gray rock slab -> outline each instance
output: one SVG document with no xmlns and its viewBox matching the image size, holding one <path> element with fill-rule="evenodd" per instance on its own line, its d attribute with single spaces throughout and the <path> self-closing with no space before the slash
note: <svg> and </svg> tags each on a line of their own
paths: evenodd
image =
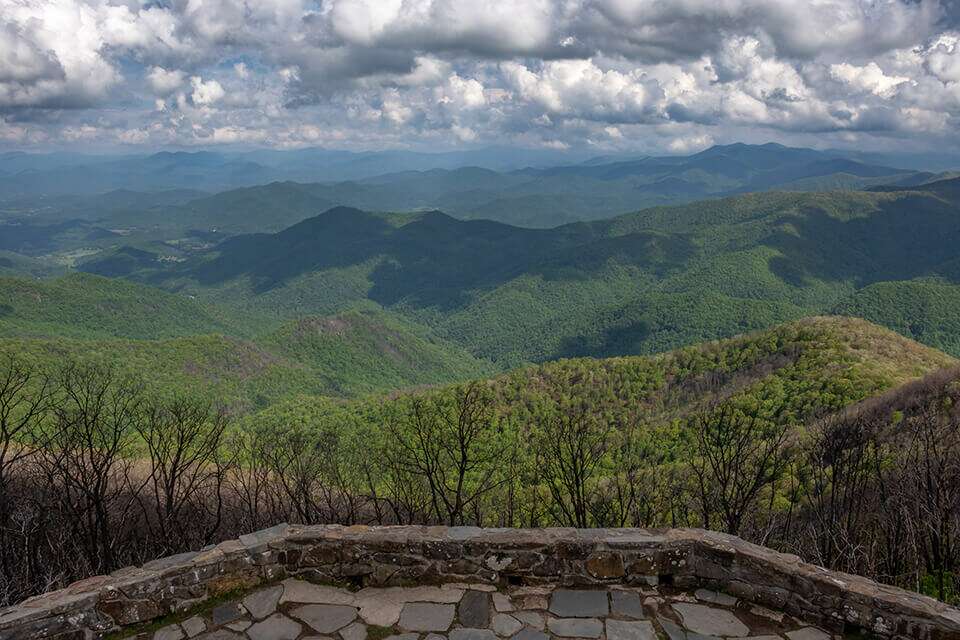
<svg viewBox="0 0 960 640">
<path fill-rule="evenodd" d="M 672 603 L 672 607 L 681 617 L 683 627 L 695 633 L 710 636 L 743 637 L 749 635 L 750 629 L 730 611 L 698 604 L 688 603 Z M 798 638 L 793 640 L 814 640 Z"/>
<path fill-rule="evenodd" d="M 346 626 L 355 620 L 357 616 L 357 610 L 353 607 L 340 605 L 310 604 L 295 608 L 290 611 L 292 616 L 304 622 L 314 630 L 322 634 L 332 633 Z"/>
<path fill-rule="evenodd" d="M 800 629 L 792 631 L 786 633 L 786 636 L 792 640 L 830 640 L 830 635 L 820 629 L 813 627 L 805 627 Z"/>
<path fill-rule="evenodd" d="M 282 582 L 283 593 L 280 599 L 281 604 L 289 602 L 307 604 L 353 605 L 355 598 L 352 593 L 343 589 L 322 585 L 316 585 L 302 580 L 290 578 Z"/>
<path fill-rule="evenodd" d="M 218 605 L 212 610 L 211 615 L 213 625 L 218 626 L 222 626 L 226 624 L 237 620 L 243 617 L 245 613 L 237 601 Z"/>
<path fill-rule="evenodd" d="M 545 620 L 543 614 L 533 611 L 520 611 L 512 613 L 511 615 L 523 624 L 534 629 L 541 631 L 545 629 Z"/>
<path fill-rule="evenodd" d="M 459 628 L 449 631 L 449 640 L 498 640 L 491 629 L 467 628 Z"/>
<path fill-rule="evenodd" d="M 278 585 L 267 589 L 263 589 L 252 593 L 246 596 L 242 601 L 244 608 L 250 613 L 253 618 L 258 620 L 266 618 L 276 611 L 278 603 L 284 589 L 283 585 Z"/>
<path fill-rule="evenodd" d="M 489 594 L 485 592 L 472 590 L 465 592 L 459 604 L 459 620 L 460 624 L 467 628 L 473 628 L 477 629 L 489 627 L 490 622 L 490 617 L 491 599 Z"/>
<path fill-rule="evenodd" d="M 678 625 L 669 619 L 659 618 L 660 624 L 667 636 L 669 640 L 686 640 L 686 632 Z"/>
<path fill-rule="evenodd" d="M 295 640 L 300 634 L 303 626 L 280 613 L 277 613 L 249 627 L 246 633 L 251 640 Z"/>
<path fill-rule="evenodd" d="M 639 594 L 635 592 L 621 591 L 614 590 L 610 592 L 611 602 L 611 613 L 614 615 L 642 619 L 646 617 L 644 613 Z"/>
<path fill-rule="evenodd" d="M 647 621 L 628 621 L 609 619 L 606 622 L 606 636 L 607 640 L 657 640 L 657 634 L 651 622 Z"/>
<path fill-rule="evenodd" d="M 511 640 L 550 640 L 549 636 L 545 633 L 541 631 L 529 628 L 525 628 L 513 636 Z"/>
<path fill-rule="evenodd" d="M 697 599 L 709 603 L 725 606 L 735 606 L 737 603 L 737 598 L 723 592 L 704 589 L 698 589 L 694 594 Z"/>
<path fill-rule="evenodd" d="M 498 592 L 491 594 L 496 611 L 501 612 L 509 612 L 514 610 L 514 607 L 508 595 Z"/>
<path fill-rule="evenodd" d="M 354 622 L 340 630 L 340 636 L 345 640 L 366 640 L 367 636 L 367 626 L 360 622 Z"/>
<path fill-rule="evenodd" d="M 232 622 L 225 625 L 225 627 L 234 631 L 243 632 L 253 624 L 248 620 L 239 620 L 241 621 Z"/>
<path fill-rule="evenodd" d="M 560 617 L 567 618 L 581 617 L 586 618 L 608 615 L 607 591 L 579 590 L 555 590 L 551 597 L 549 611 Z"/>
<path fill-rule="evenodd" d="M 517 618 L 507 614 L 499 613 L 494 616 L 492 622 L 492 628 L 495 634 L 502 637 L 508 637 L 513 635 L 522 629 L 523 625 Z"/>
<path fill-rule="evenodd" d="M 164 627 L 156 631 L 153 636 L 153 640 L 181 640 L 186 637 L 184 632 L 179 625 L 173 624 Z"/>
<path fill-rule="evenodd" d="M 600 620 L 588 618 L 554 618 L 547 621 L 548 629 L 555 635 L 562 637 L 575 638 L 599 638 L 603 632 L 603 624 Z"/>
<path fill-rule="evenodd" d="M 186 633 L 188 637 L 194 637 L 206 630 L 206 624 L 204 620 L 198 616 L 194 616 L 181 623 L 181 626 Z"/>
<path fill-rule="evenodd" d="M 197 640 L 244 640 L 244 636 L 235 632 L 225 629 L 219 629 L 202 635 L 197 637 Z"/>
<path fill-rule="evenodd" d="M 402 629 L 412 631 L 447 631 L 452 623 L 455 615 L 455 606 L 451 604 L 442 604 L 423 602 L 411 602 L 404 605 L 398 623 Z"/>
<path fill-rule="evenodd" d="M 414 633 L 403 633 L 389 636 L 383 640 L 418 640 L 420 634 Z"/>
</svg>

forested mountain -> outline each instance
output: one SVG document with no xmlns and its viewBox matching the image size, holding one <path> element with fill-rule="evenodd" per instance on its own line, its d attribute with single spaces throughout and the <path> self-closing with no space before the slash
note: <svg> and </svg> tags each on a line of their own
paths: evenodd
<svg viewBox="0 0 960 640">
<path fill-rule="evenodd" d="M 939 177 L 932 173 L 859 162 L 833 153 L 773 145 L 736 145 L 717 146 L 690 156 L 645 157 L 632 159 L 604 158 L 556 166 L 517 166 L 523 159 L 545 161 L 544 154 L 504 155 L 501 162 L 479 153 L 432 157 L 428 154 L 408 158 L 401 153 L 352 159 L 354 168 L 367 167 L 345 180 L 338 171 L 316 158 L 338 156 L 332 152 L 268 154 L 269 168 L 252 162 L 261 156 L 226 156 L 218 154 L 158 154 L 147 158 L 103 159 L 92 165 L 23 169 L 6 179 L 0 174 L 0 218 L 36 226 L 82 222 L 87 233 L 126 234 L 140 242 L 176 240 L 196 232 L 228 234 L 276 231 L 337 205 L 377 211 L 440 210 L 460 219 L 490 219 L 527 227 L 547 228 L 578 220 L 596 220 L 651 206 L 672 204 L 751 191 L 783 190 L 812 191 L 861 189 L 876 185 L 917 185 Z M 33 180 L 57 190 L 33 193 Z M 487 161 L 479 167 L 455 163 L 471 159 Z M 45 236 L 63 235 L 56 227 L 38 231 Z M 9 239 L 3 248 L 18 250 L 17 239 Z M 43 246 L 23 244 L 24 251 L 39 251 Z M 209 196 L 197 190 L 223 191 Z"/>
<path fill-rule="evenodd" d="M 955 190 L 959 180 L 951 179 L 908 191 L 750 194 L 680 206 L 649 209 L 612 219 L 541 230 L 519 228 L 488 221 L 460 221 L 442 213 L 380 214 L 339 207 L 275 233 L 233 237 L 182 262 L 164 261 L 160 255 L 139 251 L 92 259 L 81 268 L 101 275 L 128 277 L 205 300 L 281 319 L 336 312 L 372 302 L 432 327 L 438 334 L 479 356 L 506 365 L 571 356 L 649 353 L 768 326 L 812 314 L 861 308 L 879 283 L 919 290 L 938 287 L 938 297 L 954 290 L 960 267 L 955 248 L 960 232 Z M 891 319 L 889 326 L 953 350 L 953 339 L 923 331 L 924 308 L 887 305 L 883 313 L 918 315 L 909 323 Z M 883 323 L 885 317 L 865 313 Z"/>
<path fill-rule="evenodd" d="M 406 387 L 462 380 L 494 372 L 493 364 L 479 360 L 460 347 L 438 338 L 427 328 L 375 308 L 322 317 L 304 317 L 285 323 L 264 315 L 234 314 L 225 309 L 128 281 L 74 273 L 57 279 L 39 281 L 0 276 L 0 354 L 17 356 L 47 366 L 74 361 L 117 367 L 123 374 L 145 376 L 150 392 L 203 396 L 230 405 L 234 411 L 249 411 L 301 393 L 347 396 Z"/>
</svg>

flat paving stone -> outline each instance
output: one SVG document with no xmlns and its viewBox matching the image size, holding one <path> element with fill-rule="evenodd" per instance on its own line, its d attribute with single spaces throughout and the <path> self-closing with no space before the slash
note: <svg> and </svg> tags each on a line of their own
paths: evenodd
<svg viewBox="0 0 960 640">
<path fill-rule="evenodd" d="M 642 619 L 646 617 L 644 613 L 639 594 L 634 592 L 614 590 L 610 592 L 611 600 L 611 613 L 614 615 Z"/>
<path fill-rule="evenodd" d="M 322 585 L 316 585 L 299 579 L 288 579 L 282 582 L 283 592 L 279 602 L 284 603 L 347 605 L 354 605 L 355 598 L 354 594 L 343 589 Z"/>
<path fill-rule="evenodd" d="M 408 602 L 403 608 L 399 620 L 399 625 L 402 629 L 412 631 L 447 631 L 454 620 L 455 608 L 453 604 L 441 604 L 426 602 Z"/>
<path fill-rule="evenodd" d="M 545 619 L 543 614 L 533 611 L 519 611 L 512 614 L 511 615 L 523 624 L 534 629 L 541 631 L 545 629 Z"/>
<path fill-rule="evenodd" d="M 725 593 L 718 591 L 703 589 L 698 589 L 694 594 L 697 599 L 709 603 L 725 606 L 735 606 L 738 602 L 737 598 Z"/>
<path fill-rule="evenodd" d="M 216 626 L 221 626 L 239 619 L 245 615 L 245 612 L 238 603 L 232 602 L 220 605 L 214 608 L 211 613 L 212 623 Z"/>
<path fill-rule="evenodd" d="M 549 636 L 545 633 L 536 629 L 525 628 L 513 636 L 511 640 L 549 640 Z"/>
<path fill-rule="evenodd" d="M 510 612 L 514 610 L 514 607 L 510 599 L 506 594 L 496 592 L 491 594 L 496 611 L 501 612 Z"/>
<path fill-rule="evenodd" d="M 388 636 L 383 640 L 418 640 L 420 634 L 414 633 L 404 633 L 402 634 L 397 634 Z"/>
<path fill-rule="evenodd" d="M 195 637 L 207 629 L 206 624 L 204 620 L 198 616 L 194 616 L 181 623 L 181 626 L 189 638 Z"/>
<path fill-rule="evenodd" d="M 489 629 L 469 628 L 457 628 L 449 632 L 449 640 L 497 640 L 494 632 Z"/>
<path fill-rule="evenodd" d="M 281 596 L 284 590 L 283 585 L 278 585 L 273 587 L 256 591 L 245 597 L 242 601 L 243 606 L 251 615 L 254 619 L 258 620 L 266 618 L 276 611 Z"/>
<path fill-rule="evenodd" d="M 651 622 L 647 621 L 628 621 L 609 619 L 606 622 L 606 640 L 657 640 L 657 634 Z"/>
<path fill-rule="evenodd" d="M 289 613 L 294 617 L 304 622 L 312 629 L 322 634 L 332 633 L 346 626 L 355 620 L 357 616 L 357 610 L 353 607 L 339 605 L 309 604 L 292 609 Z"/>
<path fill-rule="evenodd" d="M 555 590 L 551 597 L 549 610 L 556 615 L 565 618 L 574 618 L 579 617 L 588 618 L 608 615 L 608 597 L 606 591 L 583 590 Z"/>
<path fill-rule="evenodd" d="M 243 640 L 244 636 L 232 631 L 224 629 L 220 629 L 197 636 L 197 640 Z"/>
<path fill-rule="evenodd" d="M 173 624 L 164 627 L 156 631 L 153 636 L 153 640 L 181 640 L 186 637 L 186 635 L 179 625 Z"/>
<path fill-rule="evenodd" d="M 355 622 L 350 624 L 339 631 L 340 636 L 345 640 L 366 640 L 367 636 L 367 626 L 360 622 Z"/>
<path fill-rule="evenodd" d="M 251 640 L 295 640 L 302 633 L 302 625 L 279 613 L 276 613 L 271 616 L 263 620 L 252 625 L 246 632 L 248 636 Z"/>
<path fill-rule="evenodd" d="M 232 622 L 224 625 L 229 629 L 240 632 L 244 631 L 252 625 L 251 621 L 247 620 L 239 620 L 241 621 Z"/>
<path fill-rule="evenodd" d="M 599 638 L 603 632 L 603 624 L 600 620 L 588 618 L 554 618 L 547 621 L 547 628 L 555 635 L 562 637 L 575 638 Z"/>
<path fill-rule="evenodd" d="M 459 619 L 460 624 L 467 628 L 485 628 L 489 626 L 490 622 L 490 615 L 491 599 L 489 594 L 485 592 L 472 590 L 466 592 L 461 599 L 458 607 Z"/>
<path fill-rule="evenodd" d="M 686 633 L 679 625 L 668 619 L 659 618 L 659 621 L 662 628 L 669 640 L 686 640 Z"/>
<path fill-rule="evenodd" d="M 786 633 L 786 636 L 792 640 L 830 640 L 830 635 L 820 629 L 813 627 L 805 627 L 800 629 L 792 631 Z"/>
<path fill-rule="evenodd" d="M 502 637 L 508 637 L 513 635 L 522 629 L 523 625 L 518 619 L 508 614 L 498 613 L 493 618 L 491 626 L 495 634 Z"/>
<path fill-rule="evenodd" d="M 680 615 L 683 627 L 695 633 L 712 636 L 743 637 L 749 635 L 750 629 L 731 612 L 727 610 L 693 603 L 672 603 L 673 609 Z M 813 640 L 813 639 L 797 639 L 792 640 Z"/>
</svg>

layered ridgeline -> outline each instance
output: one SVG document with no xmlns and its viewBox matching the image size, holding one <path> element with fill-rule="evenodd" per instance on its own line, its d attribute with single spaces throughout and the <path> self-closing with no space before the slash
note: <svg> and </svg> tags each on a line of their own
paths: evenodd
<svg viewBox="0 0 960 640">
<path fill-rule="evenodd" d="M 675 428 L 691 415 L 727 403 L 764 412 L 778 423 L 796 425 L 834 412 L 928 374 L 960 364 L 960 360 L 857 318 L 831 316 L 808 318 L 752 333 L 648 356 L 565 359 L 517 369 L 470 384 L 479 384 L 494 402 L 498 414 L 515 416 L 517 428 L 531 428 L 552 403 L 581 408 L 607 423 L 623 425 L 635 424 L 674 441 L 667 453 L 684 438 Z M 322 398 L 294 397 L 252 416 L 249 423 L 283 431 L 285 422 L 334 431 L 352 422 L 344 416 L 353 415 L 375 431 L 390 420 L 390 414 L 407 412 L 411 403 L 440 401 L 465 388 L 462 383 L 332 403 Z"/>
<path fill-rule="evenodd" d="M 369 163 L 347 181 L 332 181 L 343 174 L 328 171 L 330 166 L 289 163 L 275 170 L 244 172 L 251 160 L 211 154 L 161 154 L 148 158 L 130 158 L 121 163 L 89 160 L 96 178 L 84 175 L 77 182 L 62 173 L 83 172 L 87 164 L 27 169 L 15 162 L 12 175 L 0 178 L 0 249 L 35 255 L 104 248 L 123 241 L 142 248 L 163 246 L 174 256 L 211 240 L 241 233 L 275 232 L 337 205 L 377 211 L 442 210 L 459 219 L 491 219 L 519 226 L 547 228 L 574 221 L 599 219 L 650 206 L 673 204 L 740 193 L 772 190 L 813 191 L 862 189 L 877 185 L 920 185 L 943 175 L 857 161 L 837 153 L 779 146 L 738 144 L 714 147 L 690 156 L 622 158 L 607 157 L 556 166 L 544 166 L 545 157 L 529 158 L 539 162 L 506 171 L 502 162 L 469 163 L 483 158 L 464 155 L 461 166 L 439 157 L 433 167 L 420 161 Z M 504 161 L 514 167 L 524 156 L 515 154 Z M 31 185 L 38 179 L 44 188 L 36 192 Z"/>
<path fill-rule="evenodd" d="M 217 307 L 132 282 L 80 274 L 49 280 L 0 278 L 0 351 L 53 369 L 65 362 L 90 362 L 113 367 L 143 379 L 152 390 L 172 395 L 200 393 L 244 412 L 271 404 L 284 397 L 300 394 L 347 396 L 397 388 L 462 380 L 493 372 L 492 365 L 441 339 L 425 328 L 390 313 L 372 309 L 324 317 L 307 317 L 283 323 L 257 315 L 232 315 Z"/>
<path fill-rule="evenodd" d="M 428 326 L 440 336 L 502 366 L 581 355 L 601 356 L 655 352 L 766 327 L 814 314 L 837 312 L 864 316 L 916 338 L 958 353 L 951 323 L 944 324 L 960 273 L 960 259 L 954 250 L 960 237 L 958 178 L 911 189 L 876 192 L 764 193 L 646 210 L 613 219 L 540 230 L 519 228 L 488 221 L 460 221 L 442 213 L 380 214 L 338 207 L 277 233 L 236 236 L 183 262 L 171 262 L 154 253 L 126 249 L 87 262 L 82 268 L 103 275 L 128 277 L 254 314 L 271 314 L 281 320 L 336 312 L 373 303 Z"/>
</svg>

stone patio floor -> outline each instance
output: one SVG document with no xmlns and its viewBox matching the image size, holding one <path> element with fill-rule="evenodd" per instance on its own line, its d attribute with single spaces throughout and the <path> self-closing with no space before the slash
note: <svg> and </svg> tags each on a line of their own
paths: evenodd
<svg viewBox="0 0 960 640">
<path fill-rule="evenodd" d="M 402 588 L 368 588 L 355 592 L 288 579 L 161 629 L 134 637 L 157 640 L 486 640 L 708 640 L 712 638 L 750 638 L 754 640 L 827 640 L 832 636 L 783 614 L 743 603 L 726 594 L 702 590 L 691 593 L 673 591 L 666 587 L 629 588 L 613 587 L 601 591 L 544 586 L 512 587 L 499 591 L 492 586 L 456 584 Z"/>
</svg>

